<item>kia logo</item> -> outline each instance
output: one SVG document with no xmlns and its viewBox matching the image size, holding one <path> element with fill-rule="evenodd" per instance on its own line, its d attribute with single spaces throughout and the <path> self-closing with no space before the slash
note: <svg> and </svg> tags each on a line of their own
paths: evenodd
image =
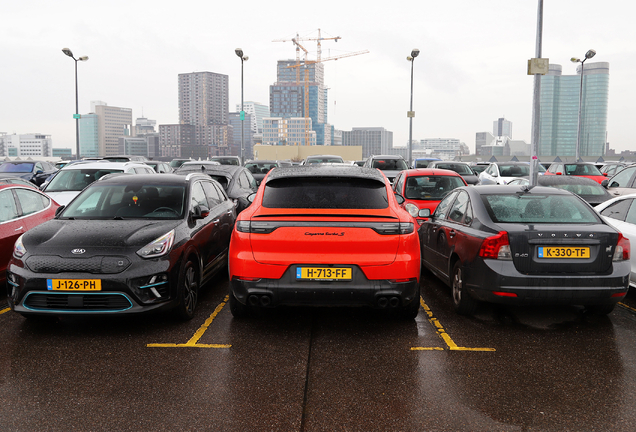
<svg viewBox="0 0 636 432">
<path fill-rule="evenodd" d="M 77 248 L 78 249 L 74 249 L 70 252 L 73 254 L 83 254 L 87 251 L 85 249 Z"/>
</svg>

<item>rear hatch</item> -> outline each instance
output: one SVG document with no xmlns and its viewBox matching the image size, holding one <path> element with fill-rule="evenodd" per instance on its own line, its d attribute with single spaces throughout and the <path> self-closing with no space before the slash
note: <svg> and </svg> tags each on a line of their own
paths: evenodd
<svg viewBox="0 0 636 432">
<path fill-rule="evenodd" d="M 618 239 L 618 233 L 607 225 L 597 224 L 595 225 L 570 226 L 558 225 L 537 225 L 529 226 L 524 230 L 510 230 L 508 233 L 514 265 L 519 272 L 529 274 L 550 273 L 583 274 L 602 274 L 611 271 L 612 259 Z"/>
<path fill-rule="evenodd" d="M 265 209 L 252 217 L 250 238 L 253 254 L 256 261 L 265 264 L 287 265 L 297 263 L 328 264 L 354 264 L 365 266 L 390 264 L 395 260 L 399 243 L 399 219 L 388 209 L 374 210 L 372 215 L 340 211 L 318 212 L 296 217 L 282 216 L 276 217 L 273 211 Z"/>
</svg>

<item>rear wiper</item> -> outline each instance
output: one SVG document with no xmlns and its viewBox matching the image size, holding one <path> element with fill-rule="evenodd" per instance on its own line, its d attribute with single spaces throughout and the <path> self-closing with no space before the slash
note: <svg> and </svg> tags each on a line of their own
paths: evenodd
<svg viewBox="0 0 636 432">
<path fill-rule="evenodd" d="M 116 216 L 112 219 L 115 220 L 124 220 L 124 218 L 120 216 Z"/>
</svg>

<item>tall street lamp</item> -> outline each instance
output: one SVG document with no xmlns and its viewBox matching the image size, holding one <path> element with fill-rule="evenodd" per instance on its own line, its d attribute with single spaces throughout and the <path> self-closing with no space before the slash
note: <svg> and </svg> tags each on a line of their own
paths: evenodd
<svg viewBox="0 0 636 432">
<path fill-rule="evenodd" d="M 420 53 L 419 49 L 416 48 L 412 50 L 411 55 L 407 57 L 407 60 L 411 62 L 411 76 L 410 99 L 410 109 L 406 116 L 410 118 L 409 119 L 410 124 L 409 127 L 408 155 L 408 167 L 411 168 L 412 166 L 412 121 L 415 114 L 413 110 L 413 66 L 414 60 Z"/>
<path fill-rule="evenodd" d="M 241 60 L 241 109 L 240 113 L 241 129 L 241 163 L 244 164 L 244 121 L 245 117 L 244 106 L 243 107 L 244 101 L 244 97 L 243 74 L 243 63 L 248 60 L 248 57 L 244 55 L 242 48 L 238 48 L 234 50 L 236 54 Z"/>
<path fill-rule="evenodd" d="M 575 157 L 576 162 L 578 162 L 580 158 L 580 149 L 581 131 L 582 123 L 581 125 L 582 105 L 583 77 L 584 71 L 584 62 L 589 59 L 596 55 L 596 50 L 591 49 L 586 52 L 584 60 L 574 57 L 570 60 L 575 63 L 581 63 L 581 72 L 579 100 L 577 132 L 576 152 Z"/>
<path fill-rule="evenodd" d="M 77 159 L 80 159 L 79 129 L 79 120 L 80 116 L 78 110 L 78 89 L 77 66 L 77 61 L 87 61 L 89 56 L 83 56 L 76 59 L 72 52 L 69 48 L 63 48 L 62 50 L 64 54 L 72 58 L 75 62 L 75 82 L 76 104 L 76 111 L 74 117 L 76 121 L 76 155 Z"/>
</svg>

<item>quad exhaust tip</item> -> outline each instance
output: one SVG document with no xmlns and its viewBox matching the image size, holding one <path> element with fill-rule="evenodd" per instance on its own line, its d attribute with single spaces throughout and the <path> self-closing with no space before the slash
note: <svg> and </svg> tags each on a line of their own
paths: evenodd
<svg viewBox="0 0 636 432">
<path fill-rule="evenodd" d="M 248 298 L 248 302 L 250 306 L 261 306 L 266 307 L 271 305 L 271 298 L 267 295 L 250 295 Z"/>
<path fill-rule="evenodd" d="M 400 298 L 396 296 L 391 297 L 387 297 L 383 296 L 378 298 L 377 303 L 378 307 L 382 308 L 386 308 L 387 306 L 393 308 L 399 307 L 400 303 Z"/>
</svg>

